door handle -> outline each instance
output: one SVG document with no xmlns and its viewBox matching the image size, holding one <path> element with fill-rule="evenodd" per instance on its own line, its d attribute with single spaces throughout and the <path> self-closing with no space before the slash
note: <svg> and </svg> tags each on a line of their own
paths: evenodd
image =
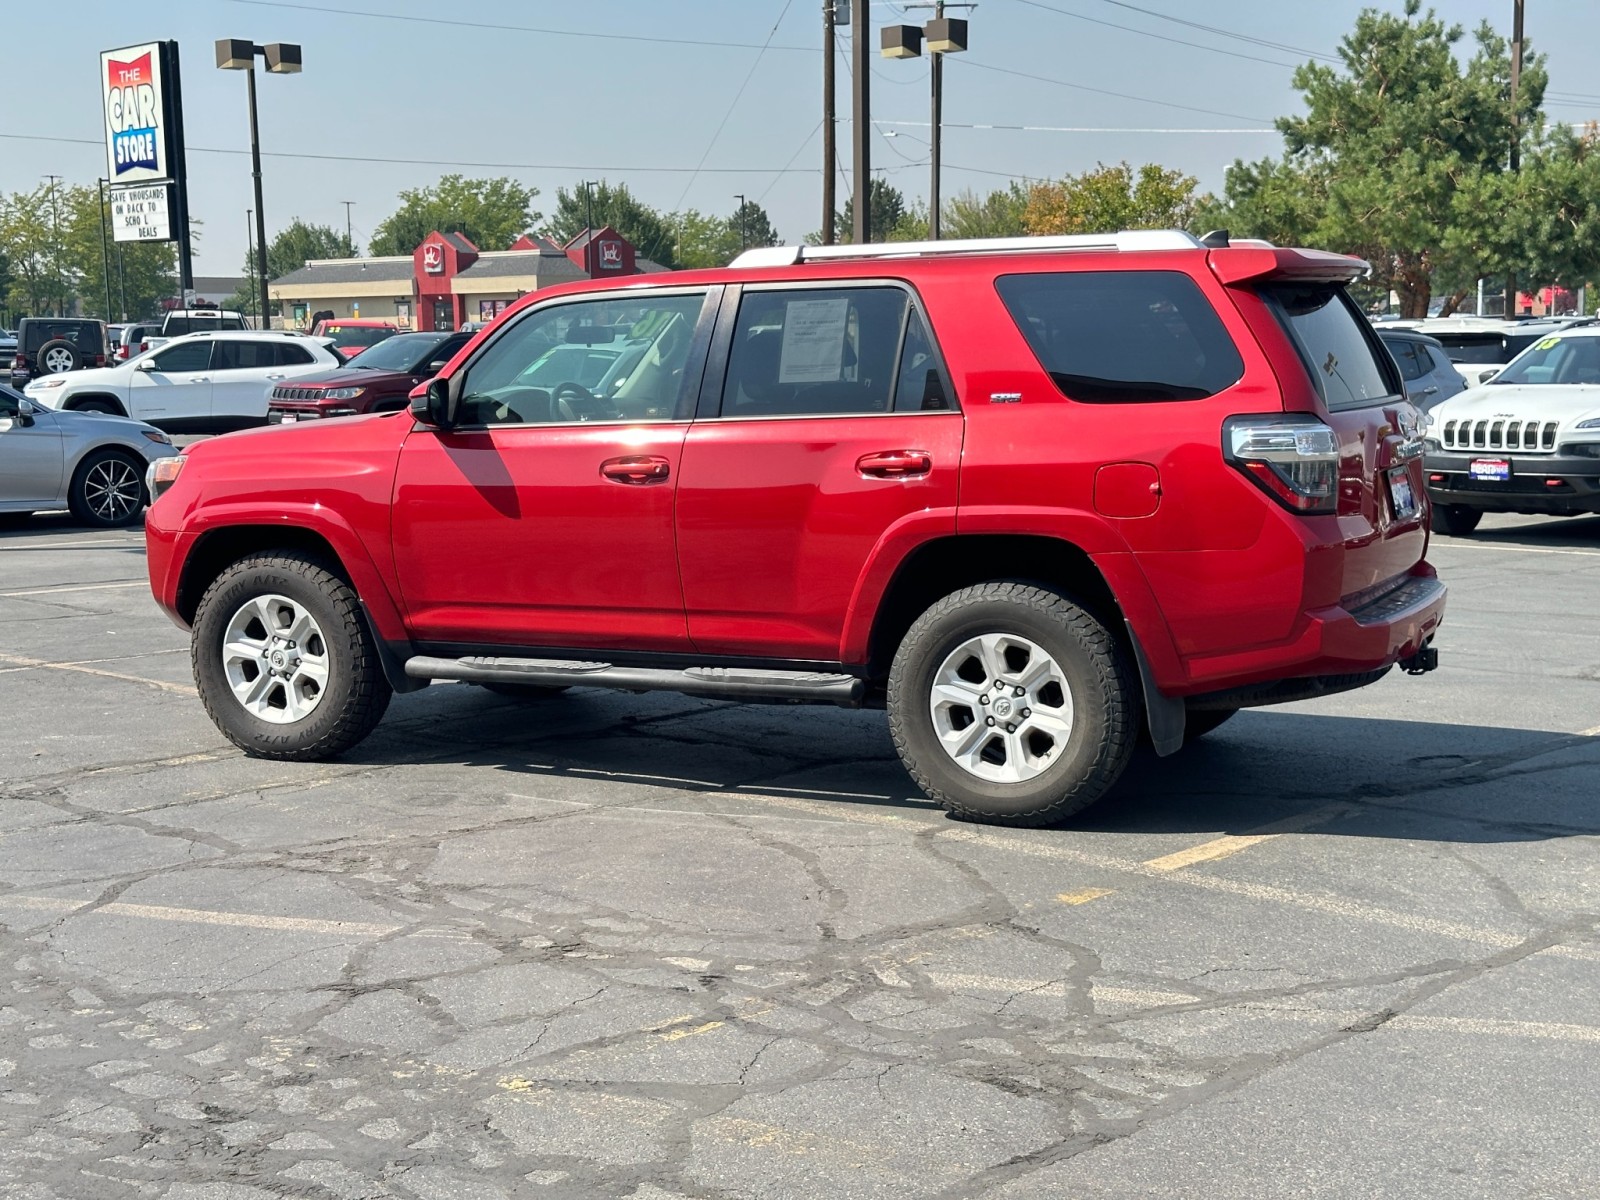
<svg viewBox="0 0 1600 1200">
<path fill-rule="evenodd" d="M 1437 394 L 1440 389 L 1436 386 L 1430 386 L 1422 390 L 1418 394 L 1423 397 L 1430 396 Z"/>
<path fill-rule="evenodd" d="M 626 484 L 645 484 L 667 480 L 670 474 L 670 461 L 660 456 L 635 455 L 608 459 L 601 464 L 600 471 L 602 476 L 613 481 Z"/>
<path fill-rule="evenodd" d="M 268 374 L 264 377 L 269 380 L 282 380 L 286 378 L 286 374 Z"/>
<path fill-rule="evenodd" d="M 902 478 L 928 475 L 931 469 L 932 457 L 928 452 L 920 450 L 894 450 L 864 455 L 857 460 L 857 469 L 864 476 L 879 478 Z"/>
</svg>

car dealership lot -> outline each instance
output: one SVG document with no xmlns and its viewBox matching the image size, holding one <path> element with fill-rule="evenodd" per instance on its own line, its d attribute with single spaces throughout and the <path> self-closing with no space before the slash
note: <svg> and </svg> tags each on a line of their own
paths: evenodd
<svg viewBox="0 0 1600 1200">
<path fill-rule="evenodd" d="M 1438 672 L 1310 704 L 1244 714 L 1177 758 L 1137 765 L 1117 797 L 1060 830 L 1016 831 L 952 823 L 914 791 L 890 747 L 882 715 L 581 691 L 530 704 L 451 684 L 396 699 L 376 734 L 340 763 L 304 765 L 247 761 L 218 736 L 192 691 L 185 638 L 150 602 L 138 532 L 87 533 L 58 517 L 0 531 L 0 1101 L 0 1195 L 245 1200 L 258 1196 L 814 1196 L 1583 1195 L 1600 1172 L 1591 1116 L 1600 1062 L 1600 611 L 1600 522 L 1490 517 L 1472 540 L 1438 539 L 1431 556 L 1452 588 Z"/>
</svg>

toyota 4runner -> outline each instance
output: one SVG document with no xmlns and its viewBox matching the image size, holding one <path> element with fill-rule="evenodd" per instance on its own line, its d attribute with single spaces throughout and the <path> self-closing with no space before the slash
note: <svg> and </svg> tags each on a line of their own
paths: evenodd
<svg viewBox="0 0 1600 1200">
<path fill-rule="evenodd" d="M 268 429 L 205 442 L 152 468 L 148 563 L 156 599 L 192 636 L 194 671 L 203 703 L 225 735 L 252 756 L 311 760 L 341 753 L 375 727 L 394 693 L 459 679 L 532 700 L 575 686 L 672 690 L 717 698 L 887 707 L 892 741 L 916 782 L 957 817 L 1015 824 L 1053 823 L 1112 788 L 1144 735 L 1165 755 L 1244 708 L 1320 696 L 1431 668 L 1446 592 L 1425 557 L 1429 536 L 1419 426 L 1393 362 L 1344 291 L 1366 264 L 1340 255 L 1154 231 L 1058 238 L 750 250 L 727 269 L 541 289 L 474 338 L 400 412 Z M 571 367 L 551 378 L 552 351 Z"/>
</svg>

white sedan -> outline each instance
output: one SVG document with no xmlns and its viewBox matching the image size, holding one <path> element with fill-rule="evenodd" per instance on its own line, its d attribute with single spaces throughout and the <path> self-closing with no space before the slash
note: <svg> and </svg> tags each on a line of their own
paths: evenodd
<svg viewBox="0 0 1600 1200">
<path fill-rule="evenodd" d="M 284 381 L 337 368 L 344 365 L 327 340 L 267 331 L 223 331 L 186 335 L 119 365 L 41 377 L 29 383 L 25 393 L 31 401 L 52 409 L 116 414 L 142 420 L 172 432 L 217 432 L 265 423 L 269 391 Z"/>
</svg>

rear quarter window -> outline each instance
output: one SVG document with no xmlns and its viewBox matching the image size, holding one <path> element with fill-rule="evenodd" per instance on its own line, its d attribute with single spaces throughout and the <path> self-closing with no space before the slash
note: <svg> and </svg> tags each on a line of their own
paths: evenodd
<svg viewBox="0 0 1600 1200">
<path fill-rule="evenodd" d="M 1186 274 L 1170 271 L 1117 271 L 1029 274 L 1000 277 L 995 283 L 1001 298 L 1040 363 L 1062 394 L 1073 400 L 1095 403 L 1131 403 L 1196 400 L 1212 396 L 1238 382 L 1244 369 L 1240 355 L 1210 302 Z"/>
<path fill-rule="evenodd" d="M 1323 400 L 1332 411 L 1370 406 L 1404 394 L 1394 363 L 1382 351 L 1376 335 L 1347 296 L 1343 287 L 1323 284 L 1285 284 L 1266 289 L 1291 336 L 1300 351 L 1306 367 Z"/>
</svg>

